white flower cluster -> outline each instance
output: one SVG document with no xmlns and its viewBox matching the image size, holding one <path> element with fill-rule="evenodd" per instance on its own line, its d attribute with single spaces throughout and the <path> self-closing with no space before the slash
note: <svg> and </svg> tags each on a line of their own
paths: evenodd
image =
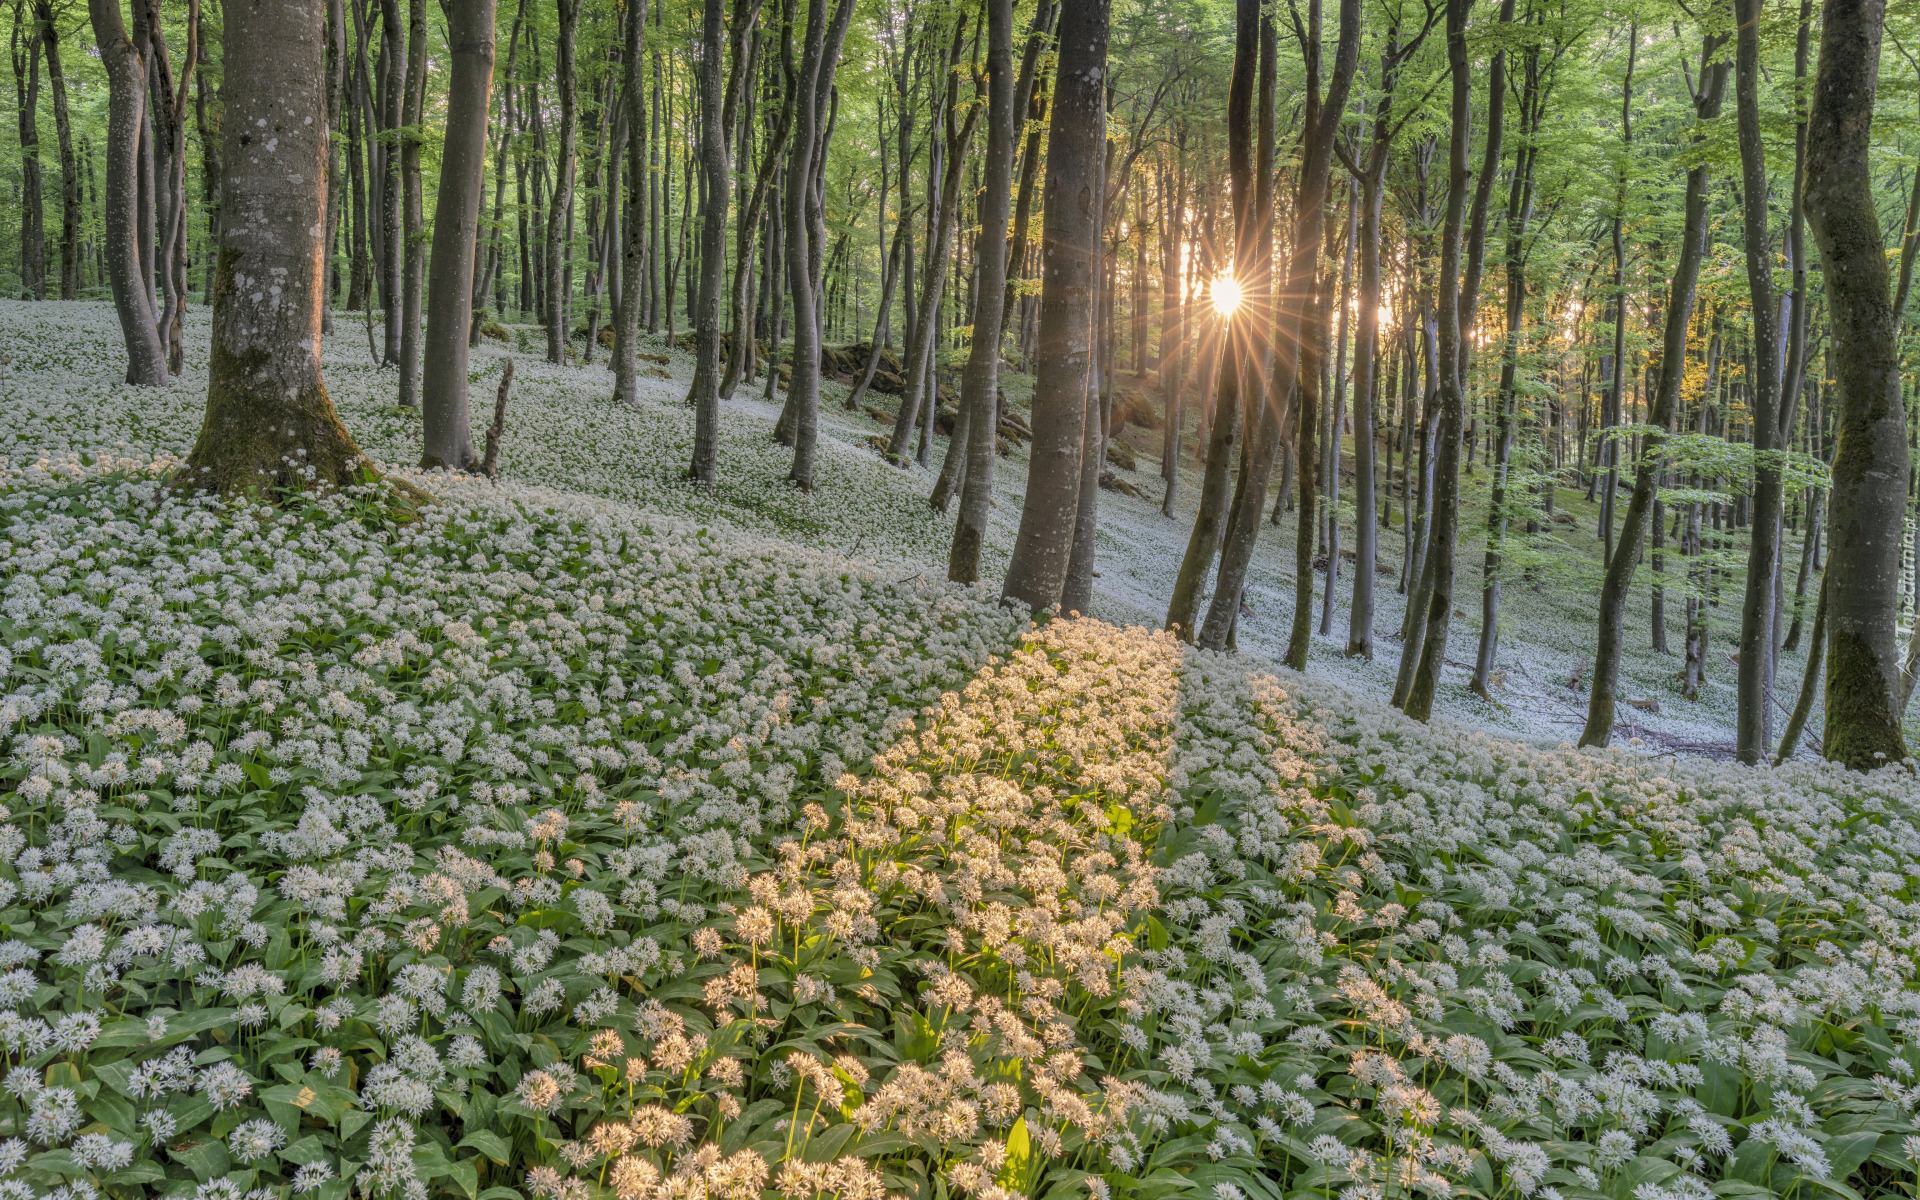
<svg viewBox="0 0 1920 1200">
<path fill-rule="evenodd" d="M 1796 765 L 1776 772 L 1516 746 L 1398 715 L 1146 632 L 1069 619 L 1033 628 L 972 591 L 559 491 L 415 475 L 438 499 L 401 525 L 364 494 L 314 498 L 295 508 L 225 507 L 168 491 L 160 441 L 122 446 L 69 424 L 70 446 L 0 468 L 0 717 L 10 754 L 0 766 L 0 1200 L 142 1194 L 229 1200 L 535 1196 L 543 1200 L 885 1200 L 1206 1197 L 1468 1195 L 1568 1200 L 1912 1191 L 1920 1148 L 1920 834 L 1912 776 Z"/>
</svg>

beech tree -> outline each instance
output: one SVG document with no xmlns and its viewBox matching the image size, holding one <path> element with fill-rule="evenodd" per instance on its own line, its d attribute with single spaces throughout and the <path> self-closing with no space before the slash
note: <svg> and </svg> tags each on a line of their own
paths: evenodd
<svg viewBox="0 0 1920 1200">
<path fill-rule="evenodd" d="M 213 337 L 206 412 L 197 440 L 175 483 L 190 489 L 272 496 L 282 492 L 359 483 L 369 464 L 335 411 L 322 380 L 320 319 L 324 280 L 322 265 L 327 141 L 322 0 L 229 0 L 224 6 L 225 61 L 222 226 L 213 302 Z"/>
<path fill-rule="evenodd" d="M 1063 3 L 1047 150 L 1048 170 L 1043 195 L 1043 257 L 1038 340 L 1043 350 L 1034 393 L 1034 430 L 1027 486 L 1016 541 L 1002 589 L 1003 598 L 1039 613 L 1061 602 L 1079 513 L 1092 348 L 1090 336 L 1096 273 L 1099 264 L 1106 106 L 1105 78 L 1109 35 L 1109 0 Z"/>
</svg>

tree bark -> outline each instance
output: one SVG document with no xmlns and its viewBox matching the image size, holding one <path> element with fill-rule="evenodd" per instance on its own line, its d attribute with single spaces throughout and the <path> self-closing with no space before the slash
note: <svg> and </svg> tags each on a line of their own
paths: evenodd
<svg viewBox="0 0 1920 1200">
<path fill-rule="evenodd" d="M 1260 337 L 1252 342 L 1258 358 L 1272 363 L 1259 419 L 1247 413 L 1248 446 L 1222 546 L 1216 584 L 1199 640 L 1208 649 L 1225 649 L 1238 616 L 1247 573 L 1263 516 L 1268 483 L 1281 440 L 1281 412 L 1291 394 L 1294 398 L 1300 494 L 1299 532 L 1296 544 L 1296 597 L 1285 663 L 1303 671 L 1313 628 L 1313 558 L 1317 488 L 1315 449 L 1322 369 L 1327 357 L 1328 313 L 1320 297 L 1319 266 L 1335 141 L 1358 63 L 1361 37 L 1360 0 L 1341 0 L 1338 39 L 1331 71 L 1322 96 L 1320 4 L 1314 0 L 1302 45 L 1308 62 L 1305 126 L 1298 170 L 1287 275 L 1272 336 L 1296 352 L 1274 355 Z M 1255 250 L 1256 296 L 1266 289 L 1262 278 L 1271 274 L 1271 256 Z M 1271 207 L 1257 203 L 1256 223 L 1271 244 Z M 1268 88 L 1262 79 L 1263 107 Z"/>
<path fill-rule="evenodd" d="M 16 84 L 16 113 L 21 167 L 20 256 L 22 282 L 26 299 L 45 300 L 47 291 L 43 205 L 43 187 L 37 126 L 42 32 L 37 23 L 26 22 L 26 4 L 16 3 L 10 45 L 10 63 Z"/>
<path fill-rule="evenodd" d="M 970 414 L 960 512 L 949 556 L 948 579 L 964 585 L 978 581 L 980 552 L 990 515 L 995 459 L 1007 241 L 1016 117 L 1012 55 L 1012 0 L 987 0 L 988 43 L 986 64 L 988 103 L 987 129 L 978 212 L 980 232 L 976 242 L 972 344 L 962 385 L 961 410 Z"/>
<path fill-rule="evenodd" d="M 402 264 L 399 403 L 407 408 L 419 406 L 423 358 L 422 313 L 427 253 L 424 214 L 424 187 L 421 170 L 427 55 L 425 0 L 410 0 L 402 129 L 398 135 L 403 201 L 403 239 L 398 249 Z M 471 236 L 471 218 L 462 228 Z M 464 458 L 473 458 L 470 444 Z M 464 181 L 455 185 L 457 190 L 465 189 Z M 490 51 L 491 30 L 487 31 Z"/>
<path fill-rule="evenodd" d="M 231 0 L 224 6 L 225 85 L 223 209 L 230 219 L 223 224 L 213 311 L 213 340 L 206 415 L 196 444 L 175 484 L 188 489 L 272 496 L 324 486 L 343 487 L 359 483 L 368 471 L 360 450 L 341 423 L 323 385 L 320 366 L 326 158 L 323 0 Z M 114 0 L 92 0 L 103 8 Z"/>
<path fill-rule="evenodd" d="M 638 340 L 646 297 L 646 257 L 648 249 L 645 208 L 649 179 L 645 63 L 646 0 L 630 0 L 624 31 L 624 100 L 629 127 L 626 179 L 628 194 L 621 208 L 627 231 L 622 243 L 622 288 L 618 311 L 613 363 L 615 403 L 634 407 L 638 404 Z"/>
<path fill-rule="evenodd" d="M 945 139 L 933 233 L 928 243 L 928 259 L 920 307 L 921 324 L 910 340 L 911 351 L 904 365 L 909 386 L 898 415 L 888 454 L 899 466 L 907 465 L 906 443 L 918 420 L 937 406 L 936 364 L 937 320 L 950 262 L 952 241 L 963 193 L 962 182 L 966 156 L 981 113 L 980 106 L 972 106 L 964 122 L 958 120 L 958 70 L 964 46 L 965 22 L 957 19 L 946 71 Z"/>
<path fill-rule="evenodd" d="M 1906 756 L 1901 725 L 1899 652 L 1895 632 L 1909 457 L 1899 361 L 1899 331 L 1891 301 L 1884 243 L 1874 201 L 1869 152 L 1885 7 L 1884 0 L 1824 0 L 1819 62 L 1808 121 L 1806 213 L 1821 253 L 1829 306 L 1838 414 L 1830 503 L 1830 548 L 1823 595 L 1829 612 L 1824 757 L 1858 770 L 1897 762 Z"/>
<path fill-rule="evenodd" d="M 1185 641 L 1194 641 L 1200 631 L 1197 617 L 1200 591 L 1224 537 L 1230 500 L 1228 474 L 1244 391 L 1248 400 L 1261 394 L 1259 357 L 1250 353 L 1253 323 L 1269 318 L 1244 304 L 1218 315 L 1222 326 L 1219 372 L 1213 408 L 1203 440 L 1206 450 L 1198 512 L 1176 578 L 1165 625 Z M 1229 181 L 1235 233 L 1234 273 L 1243 286 L 1255 263 L 1260 221 L 1257 210 L 1254 111 L 1260 53 L 1258 0 L 1239 0 L 1235 9 L 1235 51 L 1229 83 L 1227 122 Z M 1238 595 L 1232 600 L 1237 614 Z"/>
<path fill-rule="evenodd" d="M 150 283 L 143 269 L 139 241 L 139 188 L 141 131 L 146 122 L 148 81 L 146 65 L 127 33 L 117 0 L 89 0 L 89 14 L 109 86 L 109 110 L 106 158 L 104 241 L 109 280 L 129 360 L 125 382 L 142 386 L 160 386 L 168 382 L 166 352 L 157 330 Z"/>
<path fill-rule="evenodd" d="M 554 181 L 545 232 L 545 260 L 543 264 L 546 286 L 544 318 L 547 329 L 547 361 L 564 365 L 569 343 L 567 302 L 571 279 L 566 263 L 569 223 L 576 179 L 577 107 L 576 34 L 581 0 L 556 0 L 558 19 L 555 52 L 559 117 Z M 719 71 L 717 48 L 712 70 Z"/>
<path fill-rule="evenodd" d="M 1779 514 L 1782 502 L 1781 472 L 1772 455 L 1779 449 L 1777 310 L 1769 235 L 1768 184 L 1759 105 L 1760 74 L 1758 32 L 1760 0 L 1732 0 L 1736 26 L 1735 87 L 1742 174 L 1741 196 L 1753 337 L 1753 369 L 1747 376 L 1755 463 L 1751 531 L 1741 623 L 1737 692 L 1736 755 L 1742 763 L 1759 764 L 1772 748 L 1770 658 L 1773 633 L 1774 585 L 1779 546 Z"/>
<path fill-rule="evenodd" d="M 1033 402 L 1034 437 L 1020 524 L 1002 593 L 1005 600 L 1039 613 L 1061 602 L 1077 525 L 1091 360 L 1091 324 L 1097 272 L 1100 266 L 1109 0 L 1085 0 L 1062 6 L 1054 102 L 1047 149 L 1048 170 L 1043 199 L 1043 260 L 1038 332 L 1042 353 Z"/>
<path fill-rule="evenodd" d="M 79 233 L 81 218 L 80 180 L 73 144 L 72 129 L 65 77 L 59 51 L 59 36 L 50 0 L 36 0 L 35 9 L 42 49 L 46 59 L 61 167 L 62 213 L 60 247 L 61 270 L 60 295 L 63 300 L 78 300 L 80 285 L 80 256 Z"/>
<path fill-rule="evenodd" d="M 1685 376 L 1687 332 L 1692 322 L 1699 276 L 1709 235 L 1707 216 L 1709 166 L 1703 157 L 1688 171 L 1681 244 L 1667 303 L 1658 383 L 1647 423 L 1651 428 L 1642 444 L 1632 494 L 1604 577 L 1598 605 L 1598 635 L 1586 722 L 1579 745 L 1607 746 L 1610 742 L 1624 632 L 1625 607 L 1657 489 L 1664 430 L 1671 425 Z M 1693 140 L 1696 149 L 1705 141 L 1705 124 L 1717 119 L 1723 101 L 1727 66 L 1719 55 L 1725 36 L 1705 34 L 1695 103 L 1696 125 Z"/>
<path fill-rule="evenodd" d="M 793 349 L 787 406 L 793 414 L 793 461 L 786 480 L 802 491 L 811 491 L 818 438 L 819 371 L 821 336 L 817 289 L 822 251 L 823 214 L 819 211 L 817 176 L 823 171 L 830 130 L 828 109 L 841 45 L 851 16 L 852 0 L 840 0 L 830 18 L 827 12 L 830 0 L 809 0 L 804 53 L 796 90 L 796 124 L 786 184 L 786 264 L 793 309 Z"/>
<path fill-rule="evenodd" d="M 1465 34 L 1471 0 L 1447 0 L 1447 48 L 1452 86 L 1449 151 L 1449 188 L 1441 235 L 1440 269 L 1437 284 L 1438 327 L 1435 338 L 1437 383 L 1430 505 L 1420 578 L 1408 601 L 1410 617 L 1417 613 L 1418 631 L 1405 642 L 1401 675 L 1406 691 L 1397 697 L 1408 716 L 1427 721 L 1442 676 L 1450 620 L 1458 520 L 1460 442 L 1464 425 L 1462 299 L 1472 294 L 1461 283 L 1462 240 L 1469 182 L 1471 76 Z M 1502 124 L 1490 110 L 1486 135 L 1489 161 L 1496 163 Z M 1491 89 L 1490 109 L 1502 101 L 1504 88 Z"/>
<path fill-rule="evenodd" d="M 482 199 L 496 32 L 496 0 L 445 0 L 451 69 L 436 207 L 425 338 L 422 466 L 470 470 L 475 463 L 468 395 L 469 350 L 478 226 Z"/>
<path fill-rule="evenodd" d="M 377 253 L 381 270 L 381 299 L 383 306 L 383 366 L 402 367 L 401 333 L 404 277 L 404 220 L 401 140 L 403 136 L 407 60 L 399 0 L 381 0 L 381 82 L 379 96 L 382 140 L 379 149 L 380 238 Z"/>
</svg>

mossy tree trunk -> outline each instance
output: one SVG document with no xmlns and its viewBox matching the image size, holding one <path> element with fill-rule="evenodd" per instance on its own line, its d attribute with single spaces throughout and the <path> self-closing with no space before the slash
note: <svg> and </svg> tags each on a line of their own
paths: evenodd
<svg viewBox="0 0 1920 1200">
<path fill-rule="evenodd" d="M 1809 119 L 1806 211 L 1820 250 L 1829 301 L 1838 413 L 1838 439 L 1832 471 L 1829 557 L 1826 578 L 1828 657 L 1823 755 L 1861 770 L 1906 756 L 1901 727 L 1899 650 L 1895 633 L 1909 457 L 1899 364 L 1899 341 L 1881 226 L 1875 208 L 1869 153 L 1885 0 L 1825 0 L 1820 52 Z"/>
<path fill-rule="evenodd" d="M 178 486 L 222 492 L 304 490 L 319 485 L 345 486 L 360 479 L 364 456 L 339 419 L 322 382 L 320 364 L 327 128 L 325 123 L 324 0 L 236 0 L 225 7 L 225 62 L 222 224 L 213 306 L 213 340 L 206 417 Z"/>
</svg>

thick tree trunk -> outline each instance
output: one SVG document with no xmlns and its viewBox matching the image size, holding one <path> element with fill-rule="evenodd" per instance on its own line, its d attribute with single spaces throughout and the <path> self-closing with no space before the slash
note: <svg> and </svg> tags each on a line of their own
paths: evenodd
<svg viewBox="0 0 1920 1200">
<path fill-rule="evenodd" d="M 1078 519 L 1091 361 L 1091 318 L 1100 259 L 1104 149 L 1106 129 L 1105 86 L 1109 20 L 1109 0 L 1085 0 L 1063 6 L 1053 111 L 1048 137 L 1048 169 L 1043 201 L 1043 259 L 1039 323 L 1041 358 L 1033 402 L 1034 432 L 1027 485 L 1014 551 L 1003 587 L 1003 598 L 1039 613 L 1061 602 Z"/>
<path fill-rule="evenodd" d="M 142 266 L 139 239 L 139 191 L 141 130 L 146 123 L 148 84 L 146 65 L 127 34 L 117 0 L 89 0 L 89 14 L 110 90 L 106 159 L 104 239 L 108 276 L 129 359 L 126 381 L 133 385 L 159 386 L 168 382 L 166 352 L 157 330 L 150 283 Z"/>
<path fill-rule="evenodd" d="M 1900 561 L 1909 461 L 1899 359 L 1899 329 L 1894 317 L 1883 236 L 1875 208 L 1869 151 L 1885 0 L 1824 0 L 1819 62 L 1808 121 L 1807 216 L 1819 245 L 1830 311 L 1838 416 L 1830 505 L 1830 546 L 1824 595 L 1828 611 L 1828 657 L 1823 755 L 1854 769 L 1869 769 L 1904 759 L 1899 652 L 1894 624 L 1899 608 Z"/>
<path fill-rule="evenodd" d="M 1656 495 L 1664 430 L 1671 426 L 1685 376 L 1687 331 L 1691 323 L 1708 234 L 1707 212 L 1709 165 L 1701 159 L 1689 170 L 1685 195 L 1682 242 L 1668 297 L 1658 382 L 1647 424 L 1652 428 L 1642 443 L 1632 492 L 1617 543 L 1607 565 L 1598 605 L 1598 642 L 1590 688 L 1588 714 L 1580 745 L 1609 745 L 1615 712 L 1617 682 L 1624 637 L 1624 616 L 1643 537 Z M 1696 95 L 1696 148 L 1704 139 L 1703 127 L 1718 117 L 1725 91 L 1726 63 L 1719 56 L 1725 37 L 1708 33 L 1701 54 L 1700 82 Z"/>
<path fill-rule="evenodd" d="M 479 216 L 482 199 L 491 85 L 495 52 L 496 0 L 445 0 L 451 69 L 436 207 L 426 326 L 422 466 L 470 470 L 475 462 L 468 399 L 469 336 Z"/>
<path fill-rule="evenodd" d="M 976 242 L 972 327 L 974 331 L 960 402 L 969 422 L 961 506 L 949 557 L 948 579 L 957 583 L 974 583 L 979 578 L 979 558 L 990 514 L 997 433 L 998 385 L 1007 247 L 1007 231 L 1016 117 L 1012 55 L 1012 0 L 987 0 L 988 41 L 986 62 L 988 102 L 987 131 L 978 214 L 981 230 Z"/>
<path fill-rule="evenodd" d="M 359 482 L 368 470 L 361 452 L 340 421 L 321 381 L 320 307 L 322 303 L 326 146 L 323 0 L 237 0 L 224 6 L 225 99 L 223 207 L 230 219 L 223 225 L 213 315 L 213 341 L 206 415 L 196 444 L 176 483 L 188 489 L 271 496 L 321 486 L 345 487 Z"/>
</svg>

